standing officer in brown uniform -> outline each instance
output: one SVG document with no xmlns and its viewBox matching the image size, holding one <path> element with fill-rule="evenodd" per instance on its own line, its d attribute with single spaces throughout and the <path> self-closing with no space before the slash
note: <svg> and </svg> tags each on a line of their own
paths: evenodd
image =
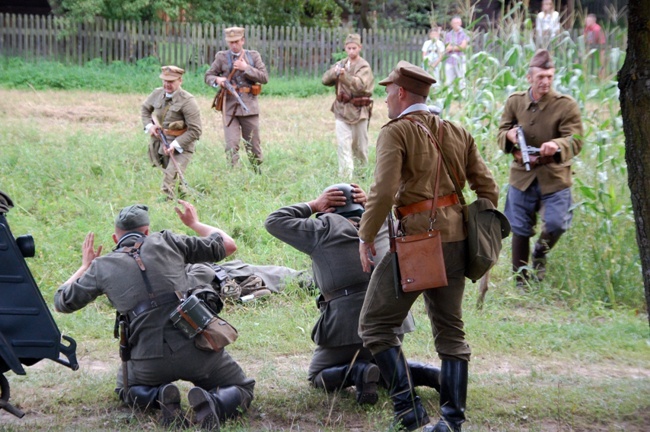
<svg viewBox="0 0 650 432">
<path fill-rule="evenodd" d="M 546 268 L 546 255 L 570 226 L 572 218 L 571 205 L 572 166 L 573 158 L 581 151 L 583 130 L 579 108 L 575 100 L 569 96 L 557 93 L 551 88 L 555 69 L 548 50 L 539 50 L 532 58 L 527 76 L 530 87 L 527 91 L 516 92 L 507 99 L 499 126 L 498 141 L 500 148 L 514 157 L 510 169 L 509 187 L 505 207 L 505 213 L 510 222 L 513 234 L 512 245 L 512 261 L 513 271 L 518 272 L 517 285 L 523 288 L 528 273 L 521 268 L 527 266 L 530 246 L 529 239 L 535 234 L 536 214 L 541 213 L 542 227 L 532 255 L 536 277 L 540 280 L 544 279 Z M 530 172 L 523 164 L 517 137 L 517 125 L 522 127 L 527 146 L 538 147 L 540 151 L 539 157 L 531 156 Z"/>
<path fill-rule="evenodd" d="M 153 166 L 161 167 L 164 172 L 162 191 L 166 194 L 168 199 L 175 199 L 175 181 L 178 176 L 177 167 L 184 174 L 195 150 L 195 146 L 202 133 L 202 127 L 199 107 L 193 95 L 181 88 L 183 69 L 175 66 L 163 66 L 160 77 L 163 81 L 163 86 L 154 90 L 143 103 L 141 109 L 141 117 L 145 132 L 150 135 L 149 156 Z M 182 183 L 179 187 L 181 198 L 188 193 L 186 189 Z M 165 147 L 160 137 L 160 133 L 164 134 L 170 148 Z M 177 164 L 173 163 L 170 159 L 172 154 Z M 152 117 L 156 118 L 155 123 Z"/>
<path fill-rule="evenodd" d="M 361 313 L 359 331 L 364 344 L 371 351 L 384 378 L 390 383 L 389 392 L 394 404 L 394 419 L 408 430 L 414 430 L 430 421 L 413 387 L 399 341 L 393 330 L 403 321 L 414 302 L 422 293 L 431 324 L 436 350 L 442 361 L 440 384 L 440 402 L 442 418 L 430 431 L 460 431 L 464 419 L 470 349 L 465 339 L 462 316 L 462 301 L 465 283 L 466 249 L 466 233 L 462 209 L 450 178 L 445 169 L 440 175 L 437 217 L 432 226 L 441 232 L 448 286 L 417 292 L 401 293 L 396 297 L 392 264 L 393 254 L 386 254 L 374 269 Z M 443 126 L 442 150 L 461 187 L 467 182 L 480 198 L 489 199 L 496 207 L 498 199 L 498 187 L 481 156 L 472 136 L 463 128 L 449 122 L 441 123 L 438 118 L 429 112 L 425 103 L 435 79 L 421 68 L 401 60 L 388 77 L 378 84 L 386 86 L 389 122 L 382 129 L 378 139 L 375 177 L 360 224 L 360 257 L 365 271 L 371 271 L 370 253 L 375 253 L 375 236 L 394 204 L 402 216 L 401 224 L 407 235 L 425 232 L 430 228 L 430 210 L 410 212 L 411 204 L 430 202 L 433 197 L 439 153 L 422 128 L 405 118 L 416 120 L 429 128 L 433 137 L 438 137 L 439 128 Z"/>
<path fill-rule="evenodd" d="M 263 160 L 259 130 L 259 106 L 257 89 L 261 89 L 260 84 L 266 84 L 268 80 L 268 73 L 259 53 L 255 51 L 244 49 L 245 39 L 245 28 L 232 27 L 224 30 L 225 34 L 225 39 L 230 49 L 226 51 L 220 51 L 215 55 L 215 59 L 210 68 L 205 75 L 205 83 L 215 88 L 223 84 L 234 70 L 230 81 L 249 111 L 245 112 L 234 97 L 226 92 L 222 114 L 226 144 L 226 150 L 232 166 L 237 166 L 239 162 L 239 141 L 243 138 L 248 157 L 256 172 L 260 173 L 259 166 Z"/>
<path fill-rule="evenodd" d="M 372 94 L 374 86 L 374 78 L 369 63 L 358 54 L 362 48 L 360 34 L 351 34 L 346 38 L 345 47 L 348 56 L 330 68 L 322 77 L 322 83 L 327 86 L 336 86 L 336 98 L 330 110 L 335 114 L 336 121 L 335 123 L 338 146 L 339 176 L 345 179 L 351 179 L 354 168 L 353 155 L 364 167 L 368 161 L 368 123 L 370 119 L 372 110 Z"/>
</svg>

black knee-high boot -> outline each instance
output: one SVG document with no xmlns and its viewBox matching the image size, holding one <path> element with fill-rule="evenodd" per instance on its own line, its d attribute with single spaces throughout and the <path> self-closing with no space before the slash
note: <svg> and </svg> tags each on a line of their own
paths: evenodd
<svg viewBox="0 0 650 432">
<path fill-rule="evenodd" d="M 461 360 L 442 360 L 441 377 L 440 404 L 442 417 L 432 430 L 432 432 L 461 432 L 461 425 L 465 420 L 465 413 L 468 378 L 468 362 Z"/>
<path fill-rule="evenodd" d="M 429 418 L 421 402 L 414 389 L 407 363 L 401 351 L 401 347 L 392 347 L 392 348 L 373 355 L 385 381 L 389 384 L 389 393 L 394 405 L 394 426 L 400 425 L 408 431 L 412 431 L 421 427 L 429 422 Z"/>
<path fill-rule="evenodd" d="M 204 430 L 220 430 L 221 423 L 229 419 L 237 417 L 241 412 L 246 411 L 250 404 L 251 400 L 236 386 L 229 386 L 207 391 L 199 387 L 191 388 L 188 394 L 188 400 L 194 411 L 196 416 L 196 420 Z"/>
<path fill-rule="evenodd" d="M 530 238 L 513 234 L 512 239 L 512 269 L 516 276 L 517 286 L 524 286 L 525 282 L 528 277 L 528 272 L 521 267 L 526 267 L 528 264 L 530 249 Z"/>
<path fill-rule="evenodd" d="M 545 278 L 546 268 L 546 256 L 557 242 L 563 233 L 562 232 L 550 234 L 546 232 L 542 232 L 535 245 L 532 255 L 532 263 L 536 273 L 536 277 L 540 282 Z"/>
</svg>

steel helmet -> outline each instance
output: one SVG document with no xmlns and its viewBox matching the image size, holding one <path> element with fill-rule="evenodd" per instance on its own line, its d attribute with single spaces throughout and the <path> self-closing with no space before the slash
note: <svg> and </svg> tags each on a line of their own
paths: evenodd
<svg viewBox="0 0 650 432">
<path fill-rule="evenodd" d="M 353 188 L 350 184 L 344 183 L 331 185 L 324 190 L 338 189 L 342 191 L 346 199 L 346 205 L 344 206 L 335 207 L 335 213 L 340 214 L 345 217 L 361 216 L 365 208 L 360 204 L 355 202 L 352 193 Z"/>
</svg>

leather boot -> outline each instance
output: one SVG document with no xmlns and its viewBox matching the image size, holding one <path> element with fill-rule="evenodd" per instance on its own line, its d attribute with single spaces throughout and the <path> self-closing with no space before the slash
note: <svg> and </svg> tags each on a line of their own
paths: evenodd
<svg viewBox="0 0 650 432">
<path fill-rule="evenodd" d="M 336 391 L 349 386 L 354 385 L 356 390 L 356 399 L 359 404 L 374 404 L 378 401 L 377 386 L 380 376 L 379 368 L 374 364 L 366 362 L 359 362 L 354 364 L 352 368 L 346 366 L 337 366 L 325 369 L 318 373 L 313 381 L 315 387 L 324 389 L 329 392 Z"/>
<path fill-rule="evenodd" d="M 436 391 L 440 392 L 440 369 L 427 364 L 413 361 L 408 361 L 408 363 L 414 387 L 423 386 L 434 388 Z"/>
<path fill-rule="evenodd" d="M 241 411 L 245 411 L 249 406 L 251 401 L 243 395 L 241 390 L 235 386 L 230 386 L 216 389 L 209 392 L 199 387 L 191 388 L 188 394 L 188 400 L 196 416 L 196 422 L 199 423 L 203 430 L 218 431 L 220 430 L 221 423 L 229 419 L 237 417 Z"/>
<path fill-rule="evenodd" d="M 407 363 L 401 351 L 401 347 L 394 347 L 373 355 L 383 377 L 389 384 L 389 393 L 394 405 L 394 422 L 393 426 L 398 429 L 399 425 L 409 431 L 413 431 L 430 422 L 428 416 L 417 395 L 413 387 Z"/>
<path fill-rule="evenodd" d="M 349 373 L 349 376 L 354 384 L 356 391 L 356 399 L 358 403 L 362 405 L 365 404 L 374 405 L 378 401 L 377 386 L 380 376 L 380 370 L 375 364 L 366 362 L 357 362 L 352 367 Z"/>
<path fill-rule="evenodd" d="M 461 425 L 465 420 L 465 412 L 468 377 L 468 362 L 461 360 L 442 360 L 441 377 L 440 403 L 441 409 L 441 418 L 437 424 L 430 430 L 433 432 L 461 432 Z"/>
<path fill-rule="evenodd" d="M 161 424 L 165 427 L 175 426 L 180 427 L 184 427 L 188 426 L 181 409 L 181 403 L 180 392 L 177 386 L 173 384 L 166 384 L 159 387 L 158 392 L 158 401 L 162 414 L 162 419 Z"/>
<path fill-rule="evenodd" d="M 134 385 L 129 387 L 125 398 L 123 392 L 120 392 L 121 399 L 130 406 L 139 408 L 143 410 L 150 408 L 156 408 L 157 406 L 155 403 L 158 397 L 159 387 L 157 386 Z"/>
<path fill-rule="evenodd" d="M 346 376 L 348 369 L 348 365 L 337 366 L 324 369 L 315 376 L 313 380 L 313 385 L 317 388 L 323 389 L 329 392 L 333 392 L 339 390 L 345 386 Z"/>
<path fill-rule="evenodd" d="M 562 233 L 551 234 L 546 232 L 542 232 L 535 245 L 532 256 L 532 263 L 535 270 L 537 280 L 541 281 L 545 278 L 546 266 L 546 256 L 560 238 Z"/>
<path fill-rule="evenodd" d="M 526 281 L 528 278 L 528 273 L 526 269 L 521 267 L 526 267 L 528 263 L 530 248 L 529 242 L 530 238 L 513 234 L 512 239 L 512 269 L 515 274 L 516 282 L 516 286 L 519 288 L 526 289 Z"/>
</svg>

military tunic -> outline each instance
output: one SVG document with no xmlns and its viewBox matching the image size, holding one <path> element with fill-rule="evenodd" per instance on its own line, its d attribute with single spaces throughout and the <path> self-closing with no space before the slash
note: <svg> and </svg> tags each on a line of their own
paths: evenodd
<svg viewBox="0 0 650 432">
<path fill-rule="evenodd" d="M 574 158 L 581 150 L 583 142 L 583 129 L 579 107 L 575 100 L 569 96 L 561 94 L 551 90 L 535 104 L 529 96 L 529 91 L 515 92 L 507 99 L 499 126 L 498 139 L 499 148 L 506 153 L 512 153 L 515 145 L 506 138 L 507 131 L 518 125 L 522 126 L 527 146 L 540 147 L 544 142 L 553 141 L 560 147 L 560 163 L 553 162 L 543 165 L 538 165 L 527 172 L 523 164 L 513 159 L 510 168 L 509 184 L 522 191 L 527 190 L 533 182 L 537 179 L 543 195 L 549 194 L 568 188 L 572 185 L 572 171 L 571 166 Z"/>
<path fill-rule="evenodd" d="M 441 230 L 448 286 L 419 292 L 402 293 L 396 298 L 392 268 L 392 254 L 386 255 L 373 272 L 361 314 L 359 331 L 365 345 L 374 355 L 401 343 L 389 330 L 404 318 L 417 298 L 422 294 L 431 324 L 437 352 L 442 359 L 469 360 L 471 351 L 465 340 L 462 316 L 462 301 L 465 283 L 464 271 L 466 263 L 466 234 L 461 207 L 457 204 L 439 209 L 433 228 Z M 393 205 L 402 206 L 433 198 L 437 164 L 439 153 L 427 136 L 418 126 L 407 120 L 396 119 L 384 126 L 378 138 L 375 181 L 371 188 L 359 232 L 359 237 L 366 242 L 373 242 L 380 226 Z M 479 197 L 489 199 L 496 206 L 498 199 L 498 187 L 480 154 L 471 135 L 463 128 L 446 121 L 441 147 L 449 164 L 457 174 L 462 188 L 467 182 Z M 406 216 L 402 221 L 406 234 L 413 234 L 426 231 L 429 226 L 429 211 Z M 407 115 L 428 125 L 434 138 L 438 136 L 437 118 L 426 111 L 417 111 Z M 443 171 L 440 175 L 439 197 L 456 192 L 443 164 Z"/>
<path fill-rule="evenodd" d="M 129 343 L 131 347 L 131 359 L 128 363 L 129 385 L 157 386 L 180 379 L 189 381 L 207 390 L 220 386 L 237 385 L 251 396 L 255 381 L 247 378 L 239 366 L 224 350 L 219 352 L 199 350 L 180 330 L 174 327 L 169 316 L 179 302 L 162 303 L 159 307 L 150 309 L 131 319 Z M 55 307 L 61 312 L 70 313 L 82 308 L 104 293 L 119 313 L 126 313 L 149 298 L 147 288 L 138 265 L 132 257 L 115 249 L 117 250 L 95 259 L 85 273 L 74 282 L 60 286 L 54 296 Z M 139 252 L 153 291 L 157 297 L 176 291 L 186 292 L 190 287 L 185 267 L 187 263 L 216 261 L 225 258 L 225 250 L 221 236 L 215 233 L 206 238 L 179 235 L 166 230 L 147 236 Z M 124 235 L 117 248 L 135 245 L 136 241 L 144 236 L 138 232 Z M 117 387 L 122 387 L 120 373 Z"/>
<path fill-rule="evenodd" d="M 371 360 L 371 354 L 362 348 L 361 340 L 357 331 L 360 312 L 370 275 L 362 270 L 358 252 L 358 232 L 352 222 L 359 218 L 347 219 L 335 213 L 319 213 L 316 218 L 310 218 L 312 211 L 308 204 L 302 203 L 281 208 L 268 216 L 265 226 L 269 233 L 300 251 L 310 256 L 315 281 L 321 293 L 318 304 L 321 314 L 312 331 L 312 340 L 318 345 L 317 352 L 312 361 L 309 373 L 311 380 L 322 369 L 350 362 L 358 349 L 360 359 Z M 384 255 L 388 250 L 388 235 L 386 227 L 382 227 L 376 247 L 378 256 Z M 401 335 L 414 329 L 412 318 L 409 316 L 392 329 L 394 333 Z M 349 347 L 347 359 L 337 355 L 337 348 Z M 346 295 L 344 289 L 348 289 L 351 294 Z"/>
<path fill-rule="evenodd" d="M 367 98 L 372 96 L 374 85 L 374 78 L 369 63 L 359 56 L 355 62 L 350 62 L 349 58 L 344 59 L 329 69 L 322 77 L 322 83 L 327 86 L 336 86 L 336 97 L 331 107 L 336 119 L 336 132 L 338 144 L 339 175 L 344 178 L 350 178 L 354 168 L 353 156 L 363 165 L 367 164 L 368 158 L 368 124 L 371 114 L 372 105 L 360 106 L 355 106 L 351 99 L 360 98 Z M 345 69 L 345 73 L 337 74 L 336 68 L 338 66 Z"/>
<path fill-rule="evenodd" d="M 234 61 L 240 56 L 250 65 L 245 71 L 236 70 L 230 82 L 238 89 L 238 94 L 249 110 L 247 114 L 232 95 L 226 92 L 222 114 L 226 143 L 226 151 L 229 155 L 232 163 L 236 165 L 239 160 L 239 140 L 243 138 L 252 163 L 260 164 L 263 159 L 262 151 L 260 145 L 259 122 L 259 106 L 258 97 L 250 92 L 251 85 L 257 83 L 265 85 L 268 81 L 268 73 L 259 53 L 252 50 L 244 50 L 238 55 L 229 50 L 218 52 L 210 68 L 205 74 L 205 83 L 211 86 L 215 85 L 217 77 L 228 77 L 232 70 Z"/>
<path fill-rule="evenodd" d="M 179 131 L 186 129 L 181 135 L 166 133 L 165 137 L 170 146 L 175 139 L 183 150 L 182 154 L 176 151 L 174 155 L 180 169 L 184 174 L 194 152 L 196 144 L 202 133 L 202 126 L 199 106 L 193 95 L 181 88 L 173 94 L 171 100 L 166 99 L 165 89 L 161 87 L 154 90 L 147 98 L 141 106 L 141 119 L 144 127 L 152 122 L 153 116 L 164 130 Z M 153 165 L 164 169 L 164 176 L 162 190 L 169 195 L 173 197 L 174 185 L 174 180 L 177 174 L 175 165 L 170 162 L 170 158 L 163 153 L 164 145 L 160 139 L 151 136 L 149 146 L 149 156 Z"/>
</svg>

